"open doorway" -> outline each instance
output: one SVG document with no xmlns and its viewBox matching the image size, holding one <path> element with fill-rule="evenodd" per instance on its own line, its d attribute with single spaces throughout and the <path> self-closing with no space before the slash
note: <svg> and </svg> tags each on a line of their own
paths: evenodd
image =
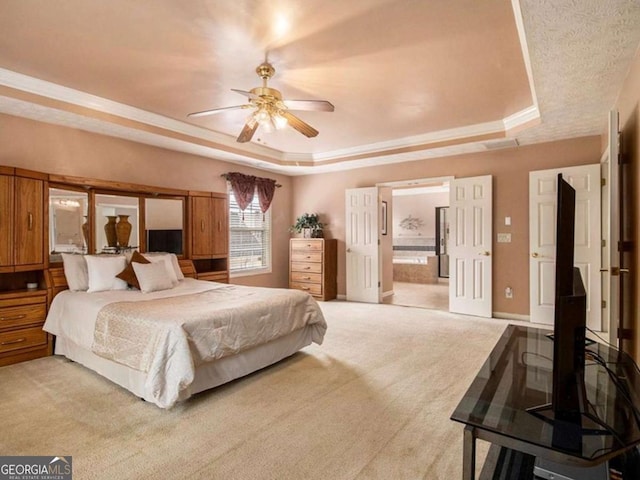
<svg viewBox="0 0 640 480">
<path fill-rule="evenodd" d="M 392 250 L 393 287 L 383 299 L 383 303 L 449 311 L 449 261 L 448 256 L 449 218 L 448 214 L 449 200 L 449 181 L 441 179 L 423 180 L 390 185 L 392 201 L 389 209 L 388 222 L 391 226 L 392 242 Z"/>
</svg>

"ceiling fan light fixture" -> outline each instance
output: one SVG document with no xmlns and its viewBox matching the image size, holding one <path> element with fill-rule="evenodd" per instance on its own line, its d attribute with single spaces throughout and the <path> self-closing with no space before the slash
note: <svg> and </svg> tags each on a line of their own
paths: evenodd
<svg viewBox="0 0 640 480">
<path fill-rule="evenodd" d="M 238 143 L 245 143 L 250 141 L 258 127 L 262 127 L 265 133 L 283 129 L 289 126 L 309 138 L 317 136 L 319 132 L 314 128 L 295 115 L 291 111 L 301 110 L 306 111 L 317 111 L 334 112 L 334 106 L 326 100 L 284 100 L 281 93 L 276 89 L 268 87 L 268 80 L 276 73 L 271 63 L 265 62 L 257 67 L 256 72 L 263 81 L 263 85 L 247 91 L 235 89 L 231 90 L 248 97 L 247 104 L 212 109 L 188 114 L 191 117 L 200 117 L 237 109 L 255 108 L 254 112 L 250 115 L 237 139 Z"/>
<path fill-rule="evenodd" d="M 272 119 L 276 129 L 281 130 L 287 127 L 288 123 L 288 120 L 283 116 L 282 116 L 280 112 L 277 112 L 276 114 L 272 116 Z"/>
</svg>

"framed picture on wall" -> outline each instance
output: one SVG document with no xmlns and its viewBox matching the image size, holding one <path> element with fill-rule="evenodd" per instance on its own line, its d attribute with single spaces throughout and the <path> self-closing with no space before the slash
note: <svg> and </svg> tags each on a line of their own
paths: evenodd
<svg viewBox="0 0 640 480">
<path fill-rule="evenodd" d="M 383 235 L 387 235 L 387 202 L 382 200 L 381 205 L 381 234 Z"/>
</svg>

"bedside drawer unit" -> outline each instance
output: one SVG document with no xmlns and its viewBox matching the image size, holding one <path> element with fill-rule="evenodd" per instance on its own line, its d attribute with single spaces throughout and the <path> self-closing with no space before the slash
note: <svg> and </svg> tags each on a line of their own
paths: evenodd
<svg viewBox="0 0 640 480">
<path fill-rule="evenodd" d="M 308 292 L 318 300 L 328 300 L 336 298 L 337 292 L 337 241 L 333 239 L 290 239 L 290 248 L 289 288 L 298 289 Z"/>
<path fill-rule="evenodd" d="M 198 280 L 210 281 L 222 283 L 228 283 L 228 272 L 202 272 L 197 275 Z"/>
<path fill-rule="evenodd" d="M 3 353 L 38 346 L 45 346 L 48 340 L 47 333 L 38 327 L 33 327 L 0 333 L 0 353 Z"/>
<path fill-rule="evenodd" d="M 43 304 L 25 305 L 21 306 L 0 308 L 0 331 L 10 328 L 18 327 L 27 325 L 40 324 L 44 323 L 46 315 L 46 306 Z"/>
<path fill-rule="evenodd" d="M 53 347 L 52 336 L 41 329 L 46 317 L 47 307 L 47 293 L 43 290 L 0 291 L 0 366 L 7 365 L 50 355 Z"/>
</svg>

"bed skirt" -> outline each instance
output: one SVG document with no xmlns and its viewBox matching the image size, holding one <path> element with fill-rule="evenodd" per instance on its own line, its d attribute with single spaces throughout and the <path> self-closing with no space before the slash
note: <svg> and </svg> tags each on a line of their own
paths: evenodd
<svg viewBox="0 0 640 480">
<path fill-rule="evenodd" d="M 210 389 L 246 375 L 273 364 L 292 355 L 312 342 L 314 330 L 314 325 L 310 325 L 279 338 L 232 356 L 225 357 L 218 360 L 200 365 L 196 368 L 194 380 L 189 389 L 183 391 L 179 400 L 184 400 L 193 394 Z M 131 392 L 135 395 L 152 403 L 156 403 L 152 396 L 145 392 L 146 373 L 98 356 L 68 339 L 57 335 L 55 345 L 55 354 L 64 356 L 94 371 Z"/>
</svg>

